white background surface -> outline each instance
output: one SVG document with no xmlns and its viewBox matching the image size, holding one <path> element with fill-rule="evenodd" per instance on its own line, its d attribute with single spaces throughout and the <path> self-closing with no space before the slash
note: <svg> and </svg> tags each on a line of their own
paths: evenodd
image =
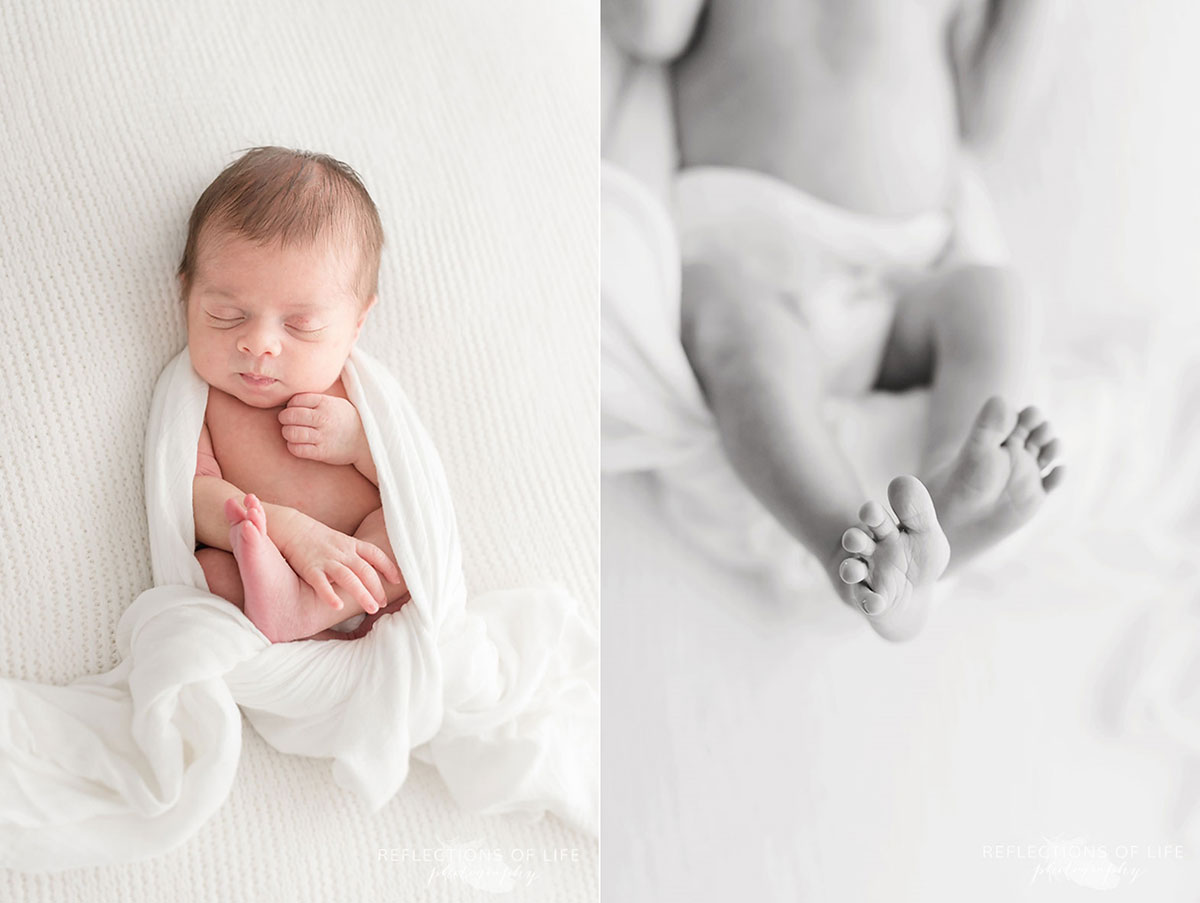
<svg viewBox="0 0 1200 903">
<path fill-rule="evenodd" d="M 1113 700 L 1130 683 L 1125 642 L 1164 599 L 1150 588 L 1157 523 L 1130 516 L 1127 533 L 1109 547 L 1053 565 L 1054 549 L 1075 528 L 1069 516 L 1050 513 L 1037 542 L 1041 580 L 1022 579 L 1019 567 L 997 568 L 937 611 L 926 634 L 910 645 L 888 647 L 848 613 L 834 611 L 820 624 L 810 623 L 748 576 L 721 572 L 666 526 L 645 477 L 606 478 L 603 488 L 604 708 L 604 897 L 613 900 L 912 901 L 1195 900 L 1200 854 L 1182 769 L 1171 747 L 1132 729 Z M 1191 313 L 1197 298 L 1200 178 L 1194 159 L 1200 129 L 1192 100 L 1200 69 L 1194 45 L 1200 10 L 1184 1 L 1074 3 L 1055 42 L 1055 78 L 1045 99 L 1027 110 L 983 165 L 1021 271 L 1046 304 L 1049 352 L 1064 360 L 1069 347 L 1098 362 L 1105 343 Z M 1115 865 L 1119 847 L 1138 844 L 1116 886 L 1106 892 L 1036 873 L 1038 859 L 997 858 L 996 847 L 1037 847 L 1050 838 L 1104 847 Z M 1195 487 L 1177 483 L 1154 438 L 1141 428 L 1153 410 L 1192 410 L 1137 395 L 1128 435 L 1111 435 L 1103 451 L 1105 473 L 1153 469 L 1158 495 L 1194 498 Z M 1079 564 L 1124 558 L 1133 579 L 1094 592 Z M 1067 453 L 1086 460 L 1090 436 L 1084 428 L 1063 437 Z M 1170 349 L 1184 368 L 1194 357 L 1184 332 Z M 1168 591 L 1190 599 L 1200 589 L 1193 576 Z M 1089 467 L 1074 468 L 1076 487 L 1088 482 Z"/>
</svg>

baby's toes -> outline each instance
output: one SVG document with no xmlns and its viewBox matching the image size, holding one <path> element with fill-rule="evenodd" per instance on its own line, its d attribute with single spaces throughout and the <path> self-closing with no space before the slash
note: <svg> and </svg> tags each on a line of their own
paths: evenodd
<svg viewBox="0 0 1200 903">
<path fill-rule="evenodd" d="M 252 546 L 256 533 L 253 524 L 248 520 L 242 520 L 231 525 L 229 535 L 232 551 L 241 565 L 244 560 L 244 556 Z"/>
<path fill-rule="evenodd" d="M 897 532 L 897 527 L 883 506 L 874 501 L 869 501 L 862 506 L 859 512 L 859 516 L 866 528 L 863 532 L 873 536 L 874 542 L 883 542 Z"/>
<path fill-rule="evenodd" d="M 1053 432 L 1052 427 L 1049 421 L 1044 421 L 1030 432 L 1025 443 L 1027 449 L 1036 455 L 1040 449 L 1053 439 Z"/>
<path fill-rule="evenodd" d="M 1032 516 L 1044 503 L 1048 489 L 1053 485 L 1054 481 L 1048 487 L 1043 476 L 1044 467 L 1039 464 L 1038 458 L 1039 452 L 1024 445 L 1009 445 L 1008 450 L 1011 462 L 1011 471 L 1004 493 L 1007 504 L 1013 514 L 1022 522 Z"/>
<path fill-rule="evenodd" d="M 237 524 L 245 520 L 247 515 L 240 502 L 235 498 L 227 498 L 224 504 L 224 512 L 227 522 L 232 526 Z"/>
<path fill-rule="evenodd" d="M 863 530 L 857 527 L 853 527 L 845 531 L 842 537 L 842 548 L 846 551 L 858 555 L 870 555 L 875 549 L 875 541 Z"/>
<path fill-rule="evenodd" d="M 1042 484 L 1043 490 L 1047 493 L 1052 491 L 1060 485 L 1065 474 L 1065 468 L 1061 466 L 1056 466 L 1042 477 Z"/>
<path fill-rule="evenodd" d="M 245 502 L 246 518 L 259 530 L 265 534 L 266 532 L 266 515 L 260 500 L 252 494 L 245 496 Z"/>
<path fill-rule="evenodd" d="M 839 575 L 843 582 L 847 584 L 857 584 L 866 580 L 868 575 L 868 569 L 865 562 L 856 558 L 848 558 L 843 560 L 839 568 Z"/>
<path fill-rule="evenodd" d="M 883 612 L 887 605 L 885 598 L 881 595 L 873 591 L 863 583 L 859 583 L 851 587 L 850 594 L 854 603 L 868 615 L 877 615 Z"/>
<path fill-rule="evenodd" d="M 1024 445 L 1030 436 L 1046 421 L 1040 410 L 1033 406 L 1029 406 L 1022 410 L 1018 416 L 1016 424 L 1006 442 L 1012 446 L 1020 447 Z"/>
<path fill-rule="evenodd" d="M 1059 439 L 1052 439 L 1038 449 L 1038 455 L 1037 459 L 1040 470 L 1044 471 L 1057 461 L 1061 452 Z"/>
</svg>

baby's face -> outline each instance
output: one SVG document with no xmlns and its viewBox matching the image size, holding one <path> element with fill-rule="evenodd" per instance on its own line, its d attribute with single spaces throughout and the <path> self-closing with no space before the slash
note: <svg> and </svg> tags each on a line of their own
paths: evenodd
<svg viewBox="0 0 1200 903">
<path fill-rule="evenodd" d="M 352 290 L 356 254 L 312 248 L 261 247 L 239 236 L 204 237 L 187 306 L 188 344 L 192 366 L 207 383 L 258 409 L 282 406 L 296 393 L 323 393 L 336 382 L 374 299 L 363 309 Z"/>
</svg>

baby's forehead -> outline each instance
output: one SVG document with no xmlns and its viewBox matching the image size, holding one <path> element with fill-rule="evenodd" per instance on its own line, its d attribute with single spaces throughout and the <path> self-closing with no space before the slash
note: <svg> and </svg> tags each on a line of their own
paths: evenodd
<svg viewBox="0 0 1200 903">
<path fill-rule="evenodd" d="M 336 261 L 345 264 L 357 262 L 360 250 L 355 242 L 347 238 L 322 234 L 308 240 L 285 242 L 278 238 L 261 239 L 227 228 L 205 228 L 199 235 L 197 242 L 198 260 L 203 261 L 205 257 L 236 255 L 251 257 L 272 257 L 284 254 L 297 254 L 313 259 Z"/>
<path fill-rule="evenodd" d="M 207 285 L 228 281 L 244 274 L 249 278 L 268 278 L 286 283 L 305 278 L 354 294 L 361 260 L 357 248 L 342 242 L 320 240 L 303 242 L 258 241 L 239 234 L 224 234 L 201 240 L 198 244 L 194 273 L 196 284 Z"/>
</svg>

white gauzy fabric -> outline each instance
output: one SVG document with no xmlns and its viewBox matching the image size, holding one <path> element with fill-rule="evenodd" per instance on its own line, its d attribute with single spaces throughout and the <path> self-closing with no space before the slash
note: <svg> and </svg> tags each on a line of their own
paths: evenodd
<svg viewBox="0 0 1200 903">
<path fill-rule="evenodd" d="M 49 871 L 143 859 L 170 849 L 190 837 L 226 799 L 237 767 L 241 744 L 239 706 L 260 734 L 282 752 L 333 759 L 333 779 L 377 810 L 395 794 L 407 777 L 410 751 L 438 769 L 459 804 L 489 814 L 548 811 L 595 835 L 598 827 L 598 639 L 566 591 L 551 587 L 488 593 L 467 601 L 453 507 L 438 454 L 397 382 L 377 361 L 355 348 L 342 374 L 347 393 L 358 410 L 379 475 L 384 517 L 393 551 L 411 592 L 411 601 L 377 621 L 367 635 L 355 641 L 304 641 L 272 645 L 240 610 L 210 593 L 195 555 L 190 485 L 209 388 L 193 370 L 185 348 L 162 372 L 155 392 L 146 441 L 146 492 L 155 587 L 138 596 L 120 619 L 117 639 L 122 661 L 115 669 L 61 687 L 0 678 L 0 866 L 27 871 Z"/>
</svg>

